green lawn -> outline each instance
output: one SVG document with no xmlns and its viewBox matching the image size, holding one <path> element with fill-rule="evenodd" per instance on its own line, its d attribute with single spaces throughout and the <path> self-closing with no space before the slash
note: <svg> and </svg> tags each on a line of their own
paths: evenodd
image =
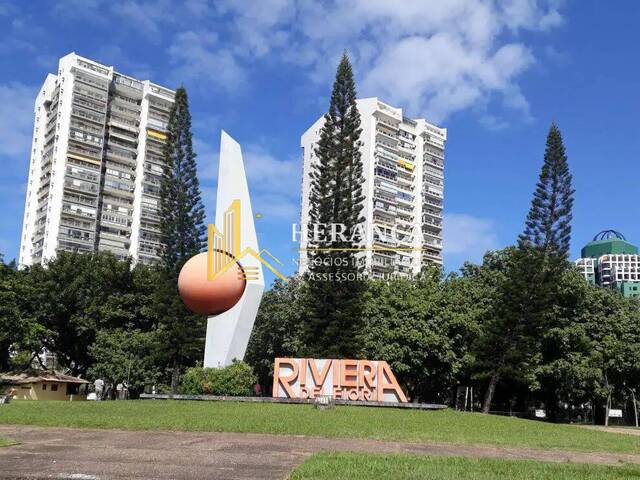
<svg viewBox="0 0 640 480">
<path fill-rule="evenodd" d="M 339 479 L 358 480 L 362 479 L 409 480 L 413 479 L 446 480 L 609 480 L 640 478 L 640 467 L 633 465 L 609 466 L 561 463 L 550 463 L 516 460 L 470 459 L 459 457 L 434 457 L 398 454 L 387 455 L 346 453 L 320 453 L 310 457 L 290 475 L 290 480 L 334 480 Z"/>
<path fill-rule="evenodd" d="M 249 432 L 334 437 L 370 438 L 416 442 L 431 442 L 469 444 L 482 444 L 585 451 L 618 452 L 640 454 L 640 436 L 601 432 L 568 425 L 557 425 L 514 418 L 455 412 L 450 410 L 436 411 L 425 411 L 362 407 L 340 407 L 326 411 L 315 410 L 312 405 L 266 404 L 230 402 L 137 400 L 133 401 L 90 402 L 15 401 L 0 410 L 0 423 L 51 426 L 153 430 Z"/>
<path fill-rule="evenodd" d="M 3 438 L 0 437 L 0 447 L 11 446 L 9 445 L 14 445 L 17 443 L 9 439 Z"/>
</svg>

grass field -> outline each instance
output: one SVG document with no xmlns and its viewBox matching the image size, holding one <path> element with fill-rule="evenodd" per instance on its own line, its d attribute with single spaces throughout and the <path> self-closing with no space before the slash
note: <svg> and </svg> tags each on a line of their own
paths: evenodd
<svg viewBox="0 0 640 480">
<path fill-rule="evenodd" d="M 17 442 L 15 442 L 9 439 L 3 438 L 0 437 L 0 447 L 11 446 L 9 445 L 13 445 Z"/>
<path fill-rule="evenodd" d="M 353 438 L 369 438 L 417 442 L 431 442 L 506 446 L 640 454 L 640 436 L 635 436 L 601 432 L 568 425 L 558 425 L 506 417 L 491 416 L 451 411 L 421 411 L 364 407 L 338 407 L 332 410 L 320 411 L 309 405 L 260 404 L 229 402 L 164 401 L 141 401 L 91 402 L 16 401 L 4 406 L 0 412 L 0 423 L 48 426 L 125 429 L 138 430 L 167 430 L 245 432 Z"/>
<path fill-rule="evenodd" d="M 398 479 L 407 480 L 415 479 L 444 480 L 577 480 L 612 480 L 640 478 L 640 467 L 628 465 L 614 466 L 537 462 L 518 460 L 469 459 L 460 457 L 432 457 L 400 454 L 388 455 L 344 453 L 319 453 L 309 458 L 290 475 L 290 480 L 329 480 L 344 479 L 355 480 L 376 478 L 388 480 Z"/>
</svg>

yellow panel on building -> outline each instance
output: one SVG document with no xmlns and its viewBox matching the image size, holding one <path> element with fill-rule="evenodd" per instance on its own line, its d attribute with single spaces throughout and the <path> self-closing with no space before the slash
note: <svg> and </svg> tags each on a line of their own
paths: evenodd
<svg viewBox="0 0 640 480">
<path fill-rule="evenodd" d="M 147 132 L 148 135 L 154 138 L 165 141 L 167 139 L 167 135 L 161 132 L 156 131 L 151 129 L 148 129 Z"/>
<path fill-rule="evenodd" d="M 399 165 L 411 171 L 413 171 L 415 167 L 413 164 L 405 160 L 401 159 L 399 159 L 398 162 Z"/>
</svg>

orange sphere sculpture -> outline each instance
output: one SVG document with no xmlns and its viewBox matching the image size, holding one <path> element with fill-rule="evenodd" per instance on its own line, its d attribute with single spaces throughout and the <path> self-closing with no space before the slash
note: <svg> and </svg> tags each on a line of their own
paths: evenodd
<svg viewBox="0 0 640 480">
<path fill-rule="evenodd" d="M 243 294 L 246 286 L 246 281 L 243 277 L 242 267 L 237 263 L 230 268 L 215 280 L 207 280 L 207 253 L 200 253 L 189 259 L 181 269 L 178 280 L 179 293 L 186 306 L 196 314 L 217 315 L 230 309 L 239 301 Z"/>
</svg>

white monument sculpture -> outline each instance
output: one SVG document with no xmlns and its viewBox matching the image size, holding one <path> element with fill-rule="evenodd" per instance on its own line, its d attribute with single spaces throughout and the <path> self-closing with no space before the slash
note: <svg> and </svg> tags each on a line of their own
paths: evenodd
<svg viewBox="0 0 640 480">
<path fill-rule="evenodd" d="M 254 219 L 240 145 L 222 130 L 220 149 L 215 225 L 208 225 L 208 251 L 194 256 L 186 262 L 180 273 L 178 287 L 184 303 L 194 312 L 208 315 L 203 367 L 223 367 L 231 364 L 234 360 L 243 360 L 264 289 L 263 264 L 284 279 L 261 255 L 258 245 Z"/>
</svg>

